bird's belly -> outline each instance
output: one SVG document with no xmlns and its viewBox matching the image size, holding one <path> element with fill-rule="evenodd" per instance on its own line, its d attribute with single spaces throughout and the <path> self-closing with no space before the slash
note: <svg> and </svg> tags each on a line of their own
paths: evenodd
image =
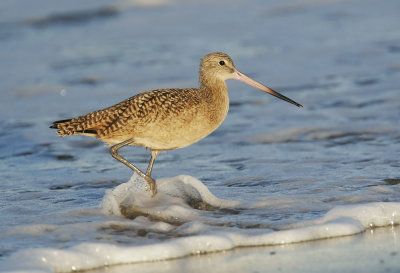
<svg viewBox="0 0 400 273">
<path fill-rule="evenodd" d="M 198 141 L 207 136 L 206 134 L 205 136 L 199 135 L 195 136 L 191 135 L 190 137 L 184 136 L 175 137 L 168 140 L 164 138 L 156 138 L 158 137 L 151 138 L 147 138 L 135 137 L 134 139 L 134 143 L 131 144 L 141 146 L 148 147 L 154 150 L 171 150 L 185 147 L 190 145 Z"/>
<path fill-rule="evenodd" d="M 135 145 L 149 147 L 155 150 L 167 150 L 176 149 L 188 146 L 204 138 L 218 128 L 219 124 L 211 124 L 205 120 L 200 121 L 196 119 L 183 124 L 167 122 L 163 124 L 156 124 L 151 126 L 148 131 L 144 132 L 139 136 L 134 137 L 135 141 L 134 140 Z"/>
<path fill-rule="evenodd" d="M 219 127 L 227 115 L 228 109 L 223 109 L 219 108 L 218 111 L 210 113 L 211 112 L 196 111 L 180 115 L 179 118 L 167 118 L 157 122 L 153 122 L 144 127 L 145 129 L 134 137 L 134 144 L 151 148 L 155 150 L 167 150 L 176 149 L 188 146 L 206 137 Z"/>
</svg>

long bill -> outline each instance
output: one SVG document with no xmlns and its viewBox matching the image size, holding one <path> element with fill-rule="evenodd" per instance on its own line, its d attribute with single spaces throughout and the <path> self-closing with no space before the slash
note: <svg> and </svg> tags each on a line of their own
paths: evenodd
<svg viewBox="0 0 400 273">
<path fill-rule="evenodd" d="M 235 70 L 233 79 L 235 79 L 243 82 L 261 90 L 274 96 L 281 99 L 293 104 L 299 107 L 303 107 L 302 105 L 279 93 L 260 83 L 248 77 L 242 73 L 237 70 Z"/>
</svg>

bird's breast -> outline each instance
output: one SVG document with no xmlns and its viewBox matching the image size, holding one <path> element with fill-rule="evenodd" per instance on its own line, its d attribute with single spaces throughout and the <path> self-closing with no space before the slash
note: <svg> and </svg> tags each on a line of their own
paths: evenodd
<svg viewBox="0 0 400 273">
<path fill-rule="evenodd" d="M 142 130 L 135 137 L 135 144 L 148 147 L 159 150 L 167 150 L 185 147 L 194 143 L 204 138 L 210 134 L 220 126 L 227 115 L 229 108 L 229 99 L 227 90 L 222 90 L 222 92 L 215 93 L 211 92 L 198 93 L 196 98 L 186 98 L 187 102 L 183 107 L 180 107 L 181 111 L 172 111 L 165 115 L 158 115 L 159 118 L 143 126 Z M 202 90 L 197 91 L 201 92 Z"/>
</svg>

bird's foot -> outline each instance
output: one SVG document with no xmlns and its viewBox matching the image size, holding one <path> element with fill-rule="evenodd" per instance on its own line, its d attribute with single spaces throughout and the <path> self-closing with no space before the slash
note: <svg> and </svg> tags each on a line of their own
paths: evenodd
<svg viewBox="0 0 400 273">
<path fill-rule="evenodd" d="M 147 183 L 146 191 L 150 191 L 151 197 L 154 197 L 157 193 L 157 189 L 155 180 L 149 176 L 146 176 L 145 179 Z"/>
</svg>

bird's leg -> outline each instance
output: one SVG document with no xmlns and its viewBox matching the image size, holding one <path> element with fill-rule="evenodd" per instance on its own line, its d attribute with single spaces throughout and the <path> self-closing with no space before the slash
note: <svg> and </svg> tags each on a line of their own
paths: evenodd
<svg viewBox="0 0 400 273">
<path fill-rule="evenodd" d="M 144 173 L 139 169 L 131 163 L 124 158 L 118 154 L 118 150 L 122 147 L 128 145 L 134 141 L 133 139 L 130 139 L 123 142 L 113 145 L 110 149 L 110 153 L 113 157 L 127 166 L 135 172 L 140 176 L 146 180 L 148 186 L 147 190 L 152 192 L 151 193 L 152 197 L 157 193 L 155 180 L 149 176 Z M 150 161 L 154 163 L 155 155 L 153 160 L 153 156 L 153 151 L 152 154 L 152 160 Z M 150 169 L 150 174 L 151 172 L 151 167 Z"/>
<path fill-rule="evenodd" d="M 146 175 L 150 177 L 151 175 L 152 170 L 153 166 L 154 163 L 156 158 L 159 153 L 159 150 L 151 150 L 151 157 L 146 173 Z"/>
<path fill-rule="evenodd" d="M 154 162 L 155 162 L 155 159 L 159 152 L 158 150 L 151 150 L 151 157 L 146 173 L 146 177 L 150 178 L 151 180 L 152 181 L 148 181 L 149 190 L 151 191 L 153 196 L 157 193 L 156 183 L 155 183 L 154 179 L 151 178 L 151 174 Z"/>
</svg>

